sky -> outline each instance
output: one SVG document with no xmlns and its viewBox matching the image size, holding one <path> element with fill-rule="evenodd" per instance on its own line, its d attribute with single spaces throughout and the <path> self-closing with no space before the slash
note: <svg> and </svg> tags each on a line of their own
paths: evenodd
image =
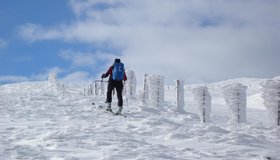
<svg viewBox="0 0 280 160">
<path fill-rule="evenodd" d="M 35 81 L 47 79 L 49 73 L 55 72 L 60 80 L 68 82 L 89 82 L 100 78 L 101 74 L 107 71 L 115 58 L 120 58 L 125 65 L 126 70 L 133 70 L 140 84 L 144 74 L 159 74 L 164 76 L 167 83 L 174 83 L 174 79 L 181 79 L 188 83 L 208 83 L 240 77 L 259 78 L 272 78 L 280 75 L 280 44 L 280 18 L 280 0 L 236 0 L 232 1 L 226 0 L 143 0 L 137 1 L 127 0 L 14 0 L 0 0 L 0 84 L 27 81 Z"/>
</svg>

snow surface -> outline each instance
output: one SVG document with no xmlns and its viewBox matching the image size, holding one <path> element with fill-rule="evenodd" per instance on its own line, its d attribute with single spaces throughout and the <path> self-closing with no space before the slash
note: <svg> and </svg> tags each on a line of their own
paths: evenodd
<svg viewBox="0 0 280 160">
<path fill-rule="evenodd" d="M 175 86 L 165 87 L 165 104 L 159 109 L 146 106 L 141 106 L 136 99 L 125 99 L 123 114 L 128 117 L 114 116 L 105 112 L 91 103 L 104 104 L 105 96 L 89 97 L 83 95 L 83 86 L 65 84 L 63 92 L 57 90 L 56 85 L 46 82 L 27 82 L 0 86 L 0 160 L 7 160 L 19 159 L 26 160 L 36 159 L 43 160 L 47 159 L 54 160 L 75 160 L 116 159 L 149 160 L 153 159 L 166 160 L 191 160 L 195 159 L 220 160 L 255 160 L 280 159 L 280 131 L 279 127 L 269 125 L 267 113 L 262 103 L 258 80 L 251 80 L 252 85 L 248 87 L 247 124 L 233 125 L 228 123 L 228 111 L 219 86 L 226 82 L 208 85 L 212 98 L 211 123 L 201 124 L 194 102 L 194 96 L 190 89 L 191 85 L 185 87 L 186 114 L 176 113 L 176 93 Z M 113 110 L 117 110 L 116 97 L 113 98 Z"/>
</svg>

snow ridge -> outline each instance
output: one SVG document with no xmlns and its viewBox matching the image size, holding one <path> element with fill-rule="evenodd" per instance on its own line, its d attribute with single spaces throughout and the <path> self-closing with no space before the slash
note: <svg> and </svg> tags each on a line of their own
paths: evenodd
<svg viewBox="0 0 280 160">
<path fill-rule="evenodd" d="M 186 88 L 186 100 L 185 115 L 171 110 L 176 107 L 176 91 L 174 87 L 164 91 L 164 95 L 168 95 L 167 100 L 160 108 L 154 108 L 148 105 L 142 107 L 136 99 L 130 99 L 124 107 L 123 112 L 128 117 L 116 116 L 105 113 L 91 103 L 104 104 L 105 99 L 104 95 L 96 96 L 84 96 L 83 86 L 64 84 L 64 92 L 59 91 L 55 84 L 47 82 L 25 82 L 0 86 L 0 159 L 10 160 L 19 159 L 30 160 L 41 159 L 60 160 L 119 159 L 130 159 L 135 160 L 150 159 L 171 160 L 200 159 L 220 160 L 229 159 L 250 160 L 261 159 L 280 159 L 280 141 L 279 128 L 259 121 L 262 117 L 264 111 L 256 109 L 248 111 L 248 124 L 232 125 L 228 123 L 226 107 L 213 103 L 212 118 L 212 123 L 202 124 L 198 115 L 194 111 L 194 95 Z M 117 110 L 116 98 L 114 96 L 112 109 Z M 212 99 L 218 99 L 215 89 L 208 89 L 216 96 Z M 256 118 L 249 118 L 255 114 Z"/>
</svg>

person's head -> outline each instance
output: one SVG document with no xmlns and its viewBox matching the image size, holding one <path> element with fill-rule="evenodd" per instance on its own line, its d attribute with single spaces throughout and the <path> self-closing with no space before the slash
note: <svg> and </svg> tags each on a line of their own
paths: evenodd
<svg viewBox="0 0 280 160">
<path fill-rule="evenodd" d="M 121 63 L 121 60 L 117 58 L 116 58 L 114 62 L 115 63 Z"/>
</svg>

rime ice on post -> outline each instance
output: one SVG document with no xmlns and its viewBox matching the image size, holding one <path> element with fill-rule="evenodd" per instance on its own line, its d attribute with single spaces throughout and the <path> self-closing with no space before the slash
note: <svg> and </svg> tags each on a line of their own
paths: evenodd
<svg viewBox="0 0 280 160">
<path fill-rule="evenodd" d="M 125 87 L 127 88 L 125 88 L 126 94 L 129 97 L 135 97 L 136 93 L 136 82 L 137 84 L 136 78 L 134 72 L 135 71 L 128 70 L 126 71 L 127 79 Z"/>
<path fill-rule="evenodd" d="M 223 92 L 226 103 L 226 104 L 229 108 L 230 112 L 230 122 L 235 123 L 246 123 L 246 91 L 247 87 L 239 83 L 235 83 L 233 84 L 228 85 L 224 87 L 223 88 Z"/>
<path fill-rule="evenodd" d="M 49 73 L 48 77 L 48 81 L 49 85 L 51 85 L 54 90 L 55 88 L 55 90 L 63 93 L 65 89 L 63 84 L 60 84 L 57 80 L 57 78 L 56 73 L 52 72 L 53 73 Z"/>
<path fill-rule="evenodd" d="M 164 77 L 160 75 L 150 75 L 152 76 L 148 76 L 148 80 L 149 94 L 149 99 L 152 106 L 159 108 L 159 107 L 164 105 Z"/>
<path fill-rule="evenodd" d="M 270 122 L 274 125 L 280 126 L 280 80 L 267 80 L 262 84 L 263 88 L 263 92 L 262 96 L 264 100 L 264 104 L 268 111 L 270 119 Z"/>
<path fill-rule="evenodd" d="M 201 122 L 205 123 L 210 122 L 211 104 L 211 96 L 209 92 L 207 87 L 197 87 L 192 90 L 192 91 L 194 95 L 195 99 L 195 104 L 199 112 L 201 120 Z"/>
<path fill-rule="evenodd" d="M 100 83 L 100 93 L 101 95 L 105 95 L 105 83 L 106 82 L 102 81 Z"/>
<path fill-rule="evenodd" d="M 184 81 L 182 80 L 177 80 L 175 81 L 176 83 L 176 89 L 177 105 L 177 111 L 180 112 L 184 112 L 185 101 L 184 100 Z"/>
<path fill-rule="evenodd" d="M 95 96 L 99 95 L 99 85 L 97 81 L 94 81 L 94 94 Z"/>
<path fill-rule="evenodd" d="M 106 90 L 105 89 L 105 84 L 106 82 L 98 80 L 95 80 L 93 83 L 93 84 L 92 88 L 94 96 L 103 95 L 105 95 Z"/>
<path fill-rule="evenodd" d="M 56 73 L 52 72 L 53 73 L 49 73 L 48 77 L 48 81 L 51 83 L 56 83 L 57 79 L 56 76 L 57 78 Z"/>
<path fill-rule="evenodd" d="M 93 95 L 93 84 L 91 84 L 88 86 L 87 93 L 88 96 Z"/>
<path fill-rule="evenodd" d="M 144 76 L 144 80 L 143 91 L 140 95 L 140 99 L 142 104 L 144 105 L 148 103 L 147 102 L 149 98 L 149 94 L 148 79 L 148 74 L 145 74 Z"/>
</svg>

